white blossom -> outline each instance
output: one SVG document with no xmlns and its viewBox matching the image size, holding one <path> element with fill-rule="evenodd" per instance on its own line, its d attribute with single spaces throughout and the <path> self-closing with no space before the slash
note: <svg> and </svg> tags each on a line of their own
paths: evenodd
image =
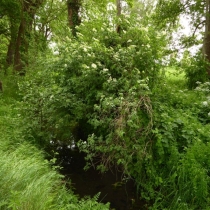
<svg viewBox="0 0 210 210">
<path fill-rule="evenodd" d="M 204 101 L 202 102 L 203 106 L 207 106 L 208 104 L 208 102 L 206 101 Z"/>
<path fill-rule="evenodd" d="M 54 51 L 53 54 L 55 55 L 59 55 L 59 52 L 58 51 Z"/>
<path fill-rule="evenodd" d="M 109 84 L 112 80 L 112 78 L 111 75 L 107 81 Z"/>
<path fill-rule="evenodd" d="M 106 67 L 105 69 L 104 67 L 103 72 L 108 72 L 109 71 Z"/>
<path fill-rule="evenodd" d="M 92 68 L 96 69 L 97 67 L 98 66 L 94 63 L 92 63 L 91 66 Z"/>
</svg>

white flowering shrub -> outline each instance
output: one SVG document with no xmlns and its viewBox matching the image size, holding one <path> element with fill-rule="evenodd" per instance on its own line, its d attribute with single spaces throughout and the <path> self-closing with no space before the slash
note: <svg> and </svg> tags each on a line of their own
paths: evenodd
<svg viewBox="0 0 210 210">
<path fill-rule="evenodd" d="M 119 35 L 115 30 L 115 28 L 105 21 L 99 25 L 91 21 L 82 23 L 77 29 L 77 39 L 66 40 L 65 45 L 59 45 L 60 58 L 54 64 L 53 70 L 56 89 L 51 107 L 56 114 L 60 119 L 52 119 L 50 124 L 54 130 L 60 130 L 67 134 L 70 130 L 77 140 L 81 139 L 79 146 L 80 150 L 87 154 L 86 159 L 90 165 L 97 157 L 100 163 L 96 166 L 103 171 L 107 170 L 114 165 L 130 176 L 134 177 L 140 186 L 142 183 L 140 178 L 144 173 L 144 169 L 145 160 L 151 155 L 150 151 L 152 144 L 151 140 L 153 121 L 153 110 L 150 98 L 151 91 L 158 82 L 158 73 L 161 66 L 161 55 L 165 44 L 164 39 L 154 28 L 134 27 L 134 21 L 129 20 L 124 30 Z M 94 21 L 101 21 L 100 17 Z M 87 142 L 85 145 L 83 141 Z"/>
</svg>

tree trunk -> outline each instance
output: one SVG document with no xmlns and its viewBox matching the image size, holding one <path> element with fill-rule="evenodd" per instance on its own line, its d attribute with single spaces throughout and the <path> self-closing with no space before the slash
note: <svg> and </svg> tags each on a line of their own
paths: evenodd
<svg viewBox="0 0 210 210">
<path fill-rule="evenodd" d="M 210 62 L 210 0 L 206 0 L 206 15 L 205 30 L 203 45 L 203 53 L 207 61 Z M 209 78 L 210 76 L 210 67 L 208 67 L 207 71 Z"/>
<path fill-rule="evenodd" d="M 26 28 L 25 18 L 22 18 L 21 21 L 18 32 L 18 36 L 16 42 L 15 52 L 14 59 L 14 69 L 19 72 L 23 70 L 24 65 L 24 61 L 23 59 L 24 55 L 23 54 L 27 53 L 26 50 L 27 49 L 25 45 L 26 45 L 25 40 L 25 26 Z"/>
<path fill-rule="evenodd" d="M 8 67 L 12 65 L 13 63 L 14 56 L 15 50 L 15 41 L 11 36 L 10 42 L 8 46 L 6 58 L 6 63 L 7 63 L 6 67 Z"/>
<path fill-rule="evenodd" d="M 81 4 L 80 0 L 69 0 L 67 1 L 68 17 L 68 22 L 69 26 L 72 30 L 73 37 L 74 36 L 76 36 L 76 26 L 78 26 L 81 22 L 79 15 L 79 10 L 81 6 Z"/>
<path fill-rule="evenodd" d="M 18 19 L 17 15 L 14 19 L 13 15 L 9 15 L 10 21 L 10 38 L 7 50 L 6 61 L 6 68 L 8 68 L 8 67 L 13 65 L 14 61 L 15 47 L 17 38 L 18 28 L 17 19 Z"/>
<path fill-rule="evenodd" d="M 122 11 L 121 4 L 121 0 L 116 0 L 117 14 L 118 19 L 121 15 L 121 9 Z M 121 29 L 120 24 L 117 24 L 116 29 L 117 33 L 120 33 Z"/>
<path fill-rule="evenodd" d="M 42 4 L 43 0 L 24 0 L 22 4 L 22 13 L 16 41 L 14 59 L 14 69 L 21 75 L 25 75 L 24 68 L 28 63 L 28 49 L 32 27 L 33 20 L 36 13 L 36 11 L 39 7 Z"/>
</svg>

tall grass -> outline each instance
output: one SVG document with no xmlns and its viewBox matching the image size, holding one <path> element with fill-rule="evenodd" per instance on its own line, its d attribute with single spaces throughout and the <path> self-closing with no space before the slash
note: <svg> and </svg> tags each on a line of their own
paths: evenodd
<svg viewBox="0 0 210 210">
<path fill-rule="evenodd" d="M 17 75 L 13 73 L 12 74 L 12 69 L 8 69 L 7 77 L 6 75 L 5 77 L 4 72 L 0 72 L 0 81 L 2 82 L 3 86 L 3 91 L 0 96 L 0 98 L 4 97 L 5 100 L 13 98 L 14 99 L 19 99 L 18 90 L 18 82 L 24 79 L 25 78 L 20 77 Z"/>
<path fill-rule="evenodd" d="M 97 202 L 98 196 L 91 198 L 80 200 L 74 195 L 72 191 L 65 188 L 64 182 L 59 174 L 49 166 L 49 162 L 44 160 L 42 152 L 33 146 L 26 143 L 23 143 L 15 149 L 4 151 L 0 150 L 1 159 L 0 160 L 0 210 L 6 210 L 10 209 L 15 210 L 109 210 L 109 204 L 101 204 Z"/>
<path fill-rule="evenodd" d="M 59 174 L 54 171 L 50 169 L 49 164 L 45 161 L 43 161 L 43 155 L 34 147 L 30 145 L 23 143 L 18 148 L 13 151 L 0 151 L 1 160 L 0 161 L 0 191 L 1 209 L 12 209 L 31 210 L 58 209 L 59 202 L 63 202 L 63 200 L 59 199 L 62 194 L 66 194 L 67 192 L 61 184 L 61 180 Z M 70 193 L 68 197 L 69 202 L 76 201 L 76 198 Z"/>
</svg>

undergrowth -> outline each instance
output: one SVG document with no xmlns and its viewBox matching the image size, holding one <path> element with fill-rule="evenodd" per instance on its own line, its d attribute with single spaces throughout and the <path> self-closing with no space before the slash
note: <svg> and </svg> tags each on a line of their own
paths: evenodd
<svg viewBox="0 0 210 210">
<path fill-rule="evenodd" d="M 109 209 L 109 204 L 102 204 L 97 202 L 99 194 L 92 198 L 79 199 L 76 195 L 74 195 L 72 190 L 66 188 L 66 181 L 64 181 L 64 177 L 58 173 L 56 167 L 53 167 L 50 161 L 45 160 L 44 152 L 26 141 L 23 129 L 19 126 L 22 119 L 20 112 L 19 101 L 14 97 L 18 96 L 8 88 L 9 82 L 5 79 L 3 81 L 5 89 L 3 93 L 0 93 L 0 157 L 1 155 L 0 164 L 0 210 L 6 210 L 10 209 L 17 210 L 19 209 L 24 210 L 77 210 L 81 209 L 84 210 L 101 209 L 105 210 Z M 14 83 L 14 90 L 16 86 Z"/>
<path fill-rule="evenodd" d="M 195 209 L 209 209 L 209 191 L 208 187 L 210 183 L 209 174 L 209 152 L 210 148 L 209 141 L 210 132 L 209 117 L 209 83 L 200 84 L 196 90 L 188 90 L 184 83 L 183 77 L 176 76 L 168 74 L 159 86 L 154 90 L 153 99 L 153 109 L 155 114 L 154 118 L 152 155 L 145 161 L 146 172 L 144 181 L 149 180 L 146 184 L 141 184 L 144 188 L 142 195 L 147 199 L 154 202 L 152 209 L 168 209 L 172 210 Z"/>
</svg>

